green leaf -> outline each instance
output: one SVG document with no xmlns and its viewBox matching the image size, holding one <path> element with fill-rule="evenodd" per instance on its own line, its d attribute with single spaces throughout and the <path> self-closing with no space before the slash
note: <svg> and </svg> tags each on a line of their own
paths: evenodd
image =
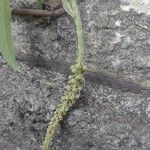
<svg viewBox="0 0 150 150">
<path fill-rule="evenodd" d="M 72 5 L 71 0 L 62 0 L 62 3 L 63 7 L 68 14 L 73 17 L 75 16 L 74 11 L 72 7 Z"/>
<path fill-rule="evenodd" d="M 0 0 L 0 51 L 2 55 L 6 60 L 8 64 L 12 66 L 15 70 L 19 70 L 19 67 L 15 57 L 15 49 L 13 45 L 11 33 L 11 25 L 10 27 L 11 19 L 9 3 L 9 0 Z"/>
</svg>

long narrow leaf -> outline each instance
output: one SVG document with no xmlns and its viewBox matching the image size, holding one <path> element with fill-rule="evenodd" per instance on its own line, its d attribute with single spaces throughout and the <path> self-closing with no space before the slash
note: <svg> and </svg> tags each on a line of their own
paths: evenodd
<svg viewBox="0 0 150 150">
<path fill-rule="evenodd" d="M 19 67 L 16 60 L 15 55 L 15 51 L 12 40 L 11 31 L 10 23 L 11 19 L 9 4 L 9 0 L 0 0 L 0 51 L 2 55 L 6 60 L 8 64 L 12 66 L 16 71 L 17 69 L 18 71 Z"/>
</svg>

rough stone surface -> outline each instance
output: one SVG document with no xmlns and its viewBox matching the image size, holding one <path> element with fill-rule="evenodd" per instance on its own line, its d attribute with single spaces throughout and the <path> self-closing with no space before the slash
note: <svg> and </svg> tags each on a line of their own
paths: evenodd
<svg viewBox="0 0 150 150">
<path fill-rule="evenodd" d="M 107 84 L 92 83 L 87 80 L 81 97 L 65 118 L 60 127 L 60 130 L 55 139 L 52 148 L 54 150 L 150 150 L 150 15 L 150 0 L 82 0 L 79 4 L 85 31 L 86 61 L 87 66 L 94 70 L 104 72 L 110 76 L 106 76 L 105 80 L 110 81 L 114 79 L 109 77 L 111 76 L 126 79 L 147 89 L 147 92 L 136 93 L 127 85 L 128 90 L 124 90 L 114 89 L 110 83 L 108 88 Z M 66 84 L 67 74 L 61 71 L 65 68 L 56 65 L 56 62 L 64 62 L 67 64 L 74 62 L 76 57 L 76 43 L 74 23 L 70 16 L 65 15 L 57 19 L 49 19 L 41 25 L 37 25 L 37 19 L 16 17 L 12 17 L 12 29 L 13 37 L 17 52 L 17 57 L 22 69 L 21 73 L 14 72 L 0 57 L 0 144 L 0 150 L 40 150 L 48 123 L 62 95 Z M 11 7 L 34 7 L 34 0 L 27 0 L 22 3 L 17 0 L 11 0 Z M 116 84 L 122 89 L 123 84 Z M 53 64 L 49 69 L 49 63 Z"/>
</svg>

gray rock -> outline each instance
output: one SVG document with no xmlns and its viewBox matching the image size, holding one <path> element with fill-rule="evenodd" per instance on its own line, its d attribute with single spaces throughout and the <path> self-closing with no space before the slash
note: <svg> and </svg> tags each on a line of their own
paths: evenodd
<svg viewBox="0 0 150 150">
<path fill-rule="evenodd" d="M 93 76 L 88 76 L 83 92 L 81 93 L 81 97 L 70 111 L 61 124 L 59 132 L 56 136 L 52 149 L 55 150 L 150 150 L 150 49 L 150 19 L 148 6 L 150 1 L 134 0 L 129 1 L 125 0 L 94 0 L 81 0 L 79 4 L 84 27 L 86 52 L 86 63 L 89 68 L 97 72 L 105 72 L 96 75 L 99 77 L 95 79 L 89 79 Z M 48 123 L 63 93 L 67 78 L 68 64 L 75 62 L 76 54 L 76 36 L 74 23 L 71 17 L 65 15 L 55 20 L 49 19 L 52 24 L 45 26 L 47 22 L 42 26 L 38 26 L 34 23 L 38 20 L 31 18 L 24 18 L 13 16 L 12 23 L 12 29 L 13 37 L 17 52 L 17 57 L 22 69 L 21 73 L 14 72 L 0 57 L 0 145 L 0 150 L 40 150 Z M 33 2 L 26 0 L 24 5 L 16 0 L 11 0 L 11 7 L 35 7 Z M 134 86 L 139 87 L 140 92 L 134 92 Z M 95 81 L 99 79 L 103 81 Z"/>
</svg>

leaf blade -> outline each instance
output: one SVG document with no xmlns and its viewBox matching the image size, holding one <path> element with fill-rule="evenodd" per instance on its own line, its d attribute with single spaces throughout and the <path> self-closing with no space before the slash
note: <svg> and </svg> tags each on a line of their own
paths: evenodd
<svg viewBox="0 0 150 150">
<path fill-rule="evenodd" d="M 11 18 L 9 5 L 9 1 L 7 0 L 0 0 L 0 21 L 1 19 L 0 26 L 0 51 L 2 55 L 10 66 L 16 70 L 19 70 L 19 67 L 15 57 L 16 56 L 15 51 L 15 49 L 12 41 L 11 30 L 11 24 L 10 26 Z"/>
</svg>

